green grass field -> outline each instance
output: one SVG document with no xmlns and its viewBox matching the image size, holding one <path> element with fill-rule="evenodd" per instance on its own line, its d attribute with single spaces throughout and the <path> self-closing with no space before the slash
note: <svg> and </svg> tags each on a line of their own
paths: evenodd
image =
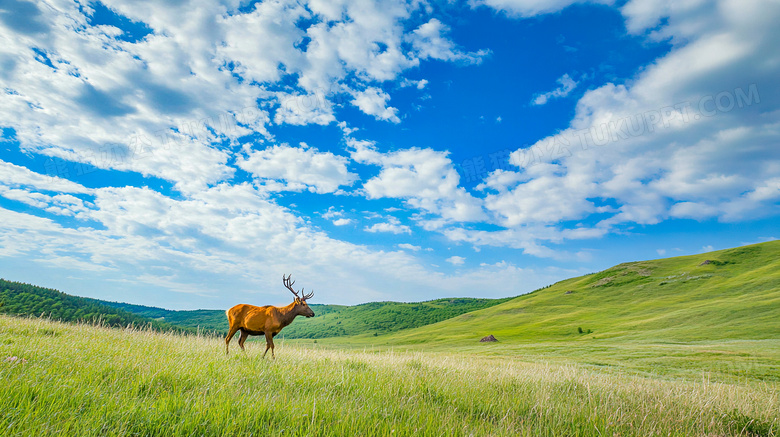
<svg viewBox="0 0 780 437">
<path fill-rule="evenodd" d="M 0 316 L 0 436 L 60 435 L 97 436 L 391 435 L 674 436 L 779 436 L 780 425 L 780 241 L 691 256 L 621 264 L 605 271 L 563 281 L 535 292 L 425 326 L 329 338 L 284 340 L 288 328 L 299 325 L 304 332 L 313 319 L 298 319 L 276 338 L 277 361 L 260 359 L 265 343 L 250 341 L 244 354 L 233 343 L 231 356 L 224 356 L 224 344 L 220 338 L 60 323 L 45 319 Z M 480 337 L 495 334 L 499 343 L 479 343 Z M 418 309 L 404 314 L 403 319 L 416 316 Z M 339 321 L 325 317 L 321 323 Z"/>
<path fill-rule="evenodd" d="M 7 436 L 196 436 L 305 435 L 382 436 L 517 435 L 562 436 L 669 436 L 778 435 L 780 401 L 777 381 L 751 377 L 728 381 L 715 381 L 707 371 L 680 377 L 640 375 L 617 367 L 596 368 L 571 362 L 543 363 L 518 357 L 463 353 L 457 350 L 425 352 L 383 348 L 345 349 L 279 342 L 276 361 L 259 359 L 263 349 L 259 343 L 249 344 L 248 352 L 225 355 L 220 339 L 59 323 L 46 320 L 0 316 L 0 434 Z M 646 354 L 664 354 L 651 348 Z"/>
</svg>

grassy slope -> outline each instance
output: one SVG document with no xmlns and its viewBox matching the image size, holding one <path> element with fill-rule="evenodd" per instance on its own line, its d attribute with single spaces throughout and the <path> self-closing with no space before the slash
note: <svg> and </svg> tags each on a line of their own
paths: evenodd
<svg viewBox="0 0 780 437">
<path fill-rule="evenodd" d="M 304 322 L 300 320 L 283 329 L 284 338 L 321 338 L 354 335 L 362 333 L 383 334 L 421 326 L 440 321 L 472 311 L 503 303 L 510 299 L 449 298 L 417 303 L 375 302 L 353 306 L 327 305 L 311 304 L 317 316 Z M 224 332 L 228 329 L 224 310 L 172 311 L 158 308 L 120 303 L 105 303 L 142 316 L 165 321 L 172 324 L 194 328 L 198 327 L 202 330 Z"/>
<path fill-rule="evenodd" d="M 697 255 L 621 264 L 602 272 L 562 281 L 552 286 L 492 307 L 462 315 L 439 323 L 398 333 L 386 339 L 394 343 L 440 342 L 449 343 L 472 342 L 491 333 L 504 342 L 526 343 L 540 341 L 564 341 L 589 342 L 595 339 L 645 340 L 671 342 L 779 339 L 780 333 L 780 241 L 765 243 Z M 577 329 L 592 330 L 592 334 L 580 334 Z M 701 265 L 706 259 L 714 262 Z"/>
<path fill-rule="evenodd" d="M 354 335 L 364 333 L 371 335 L 395 332 L 418 327 L 448 319 L 472 311 L 500 304 L 510 299 L 449 298 L 423 302 L 408 303 L 390 302 L 373 302 L 354 306 L 332 307 L 336 309 L 326 312 L 316 306 L 311 306 L 318 316 L 291 324 L 283 331 L 286 338 L 320 338 L 334 336 Z"/>
<path fill-rule="evenodd" d="M 761 381 L 780 381 L 780 241 L 691 256 L 622 264 L 599 273 L 562 281 L 549 287 L 496 306 L 462 315 L 439 323 L 378 337 L 366 335 L 319 340 L 322 346 L 361 348 L 371 347 L 437 351 L 457 351 L 466 354 L 521 358 L 525 361 L 571 363 L 602 369 L 618 369 L 647 375 L 688 378 L 705 373 L 723 380 L 751 379 Z M 492 333 L 499 339 L 499 343 L 479 343 L 479 339 Z M 705 259 L 716 262 L 699 266 Z M 580 326 L 587 334 L 577 333 Z"/>
<path fill-rule="evenodd" d="M 247 436 L 251 435 L 418 436 L 482 435 L 499 436 L 757 436 L 778 436 L 778 383 L 747 380 L 723 383 L 698 376 L 688 379 L 647 378 L 609 370 L 592 370 L 582 366 L 526 362 L 518 358 L 420 352 L 331 350 L 279 342 L 276 361 L 260 359 L 263 347 L 249 344 L 248 352 L 224 355 L 221 339 L 106 328 L 0 316 L 0 427 L 2 436 L 163 436 Z"/>
</svg>

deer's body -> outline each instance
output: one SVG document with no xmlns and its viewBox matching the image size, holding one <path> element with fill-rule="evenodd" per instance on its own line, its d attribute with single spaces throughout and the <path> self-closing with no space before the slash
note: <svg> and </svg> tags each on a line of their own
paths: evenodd
<svg viewBox="0 0 780 437">
<path fill-rule="evenodd" d="M 313 296 L 313 292 L 299 297 L 292 287 L 288 277 L 283 280 L 284 285 L 296 296 L 295 301 L 284 307 L 268 306 L 257 306 L 246 304 L 239 304 L 226 311 L 229 324 L 229 331 L 225 340 L 226 344 L 226 353 L 229 353 L 229 343 L 234 335 L 240 330 L 239 346 L 244 350 L 244 343 L 249 335 L 265 335 L 266 341 L 266 349 L 263 358 L 270 349 L 274 358 L 274 348 L 273 337 L 294 320 L 296 316 L 301 315 L 307 317 L 313 317 L 314 313 L 305 301 Z"/>
</svg>

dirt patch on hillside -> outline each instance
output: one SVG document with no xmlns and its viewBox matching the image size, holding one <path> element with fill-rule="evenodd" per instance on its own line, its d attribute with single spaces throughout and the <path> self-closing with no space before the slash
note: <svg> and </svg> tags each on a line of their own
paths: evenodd
<svg viewBox="0 0 780 437">
<path fill-rule="evenodd" d="M 597 287 L 605 285 L 611 283 L 615 278 L 614 276 L 610 276 L 601 279 L 594 284 L 591 285 L 591 287 Z"/>
</svg>

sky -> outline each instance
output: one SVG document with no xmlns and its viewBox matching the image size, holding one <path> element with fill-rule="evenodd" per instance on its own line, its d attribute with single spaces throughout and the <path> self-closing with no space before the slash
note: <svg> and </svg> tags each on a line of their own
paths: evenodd
<svg viewBox="0 0 780 437">
<path fill-rule="evenodd" d="M 624 262 L 692 254 L 780 238 L 780 2 L 772 0 L 569 0 L 373 1 L 369 0 L 253 1 L 28 1 L 5 0 L 0 9 L 0 277 L 58 289 L 74 295 L 175 309 L 226 308 L 238 303 L 287 304 L 293 296 L 281 284 L 282 274 L 292 274 L 298 286 L 315 293 L 312 303 L 355 304 L 371 301 L 419 301 L 445 297 L 507 297 Z"/>
</svg>

